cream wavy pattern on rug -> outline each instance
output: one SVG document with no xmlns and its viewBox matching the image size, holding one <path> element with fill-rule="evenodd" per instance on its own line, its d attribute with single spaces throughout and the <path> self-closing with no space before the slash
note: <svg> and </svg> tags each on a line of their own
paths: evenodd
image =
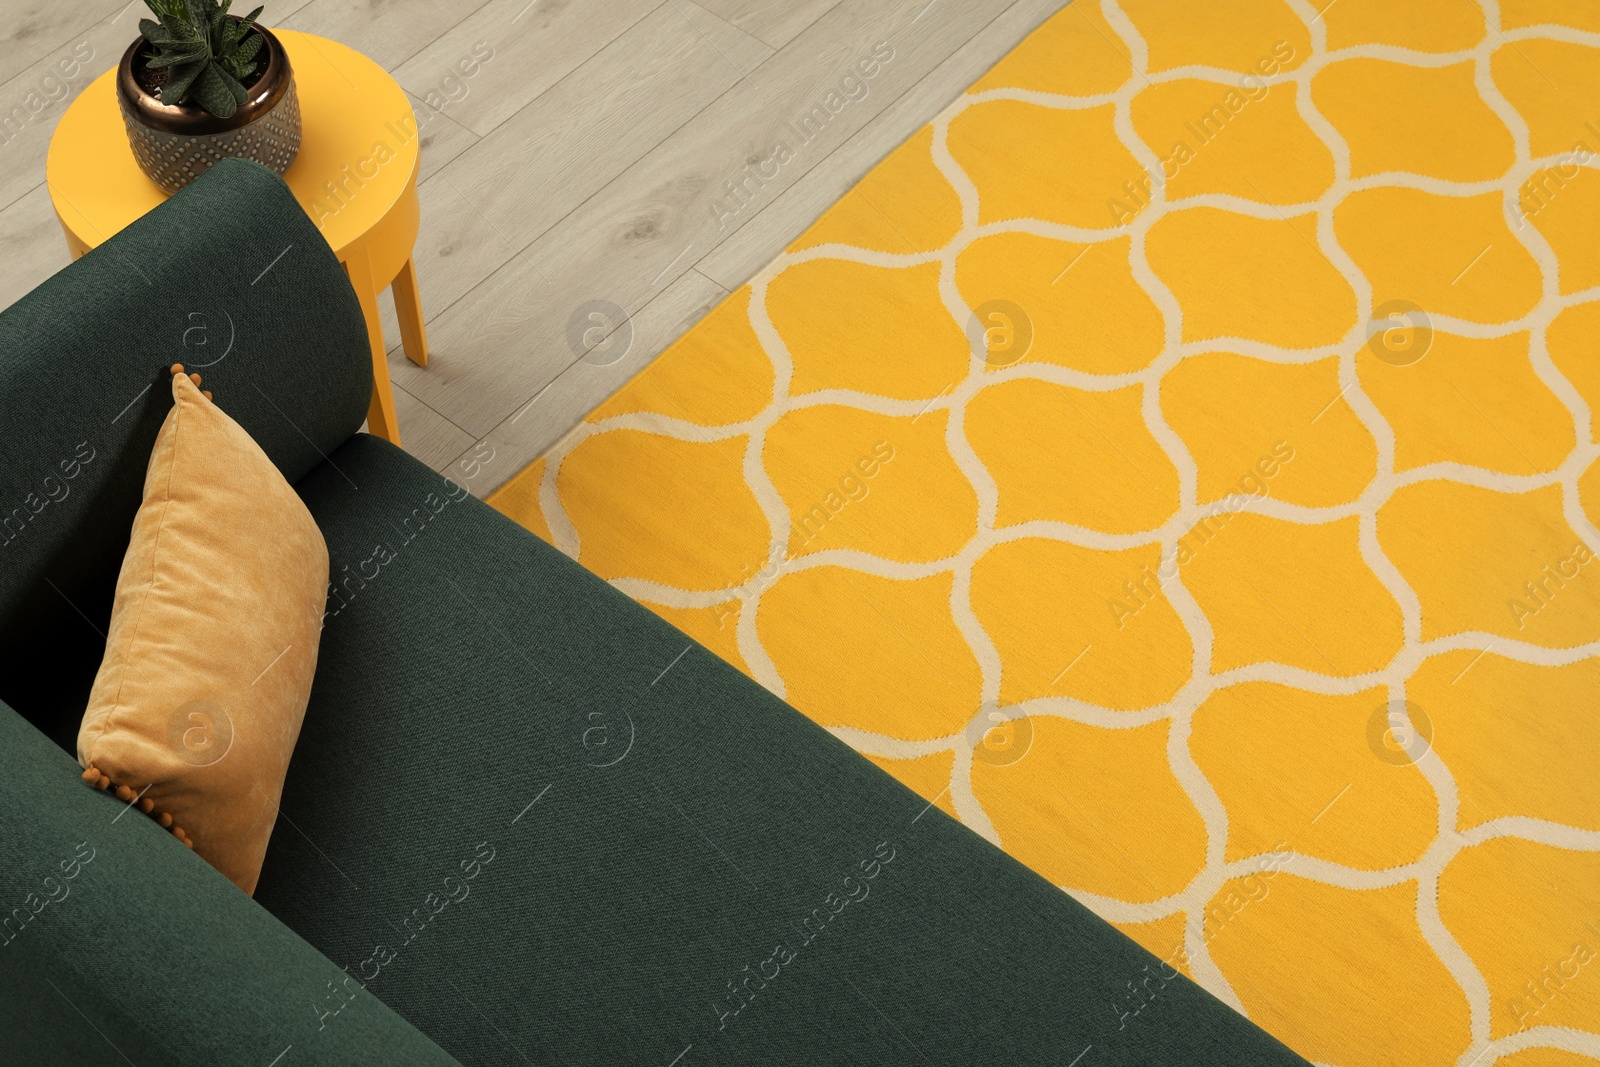
<svg viewBox="0 0 1600 1067">
<path fill-rule="evenodd" d="M 1600 455 L 1590 406 L 1548 355 L 1545 333 L 1559 312 L 1600 299 L 1600 287 L 1562 294 L 1557 254 L 1536 226 L 1512 228 L 1540 271 L 1540 295 L 1532 311 L 1511 321 L 1482 323 L 1432 312 L 1432 326 L 1441 334 L 1490 340 L 1528 331 L 1532 371 L 1571 417 L 1576 444 L 1556 468 L 1523 476 L 1442 460 L 1396 471 L 1396 432 L 1363 387 L 1356 368 L 1374 311 L 1374 287 L 1335 237 L 1334 209 L 1355 191 L 1394 186 L 1452 198 L 1500 194 L 1509 219 L 1518 215 L 1519 190 L 1536 172 L 1568 162 L 1567 155 L 1533 157 L 1528 125 L 1491 78 L 1491 55 L 1538 38 L 1600 49 L 1600 34 L 1551 24 L 1502 31 L 1495 0 L 1481 3 L 1488 31 L 1473 49 L 1432 53 L 1373 43 L 1329 50 L 1327 22 L 1306 0 L 1286 0 L 1310 33 L 1311 55 L 1302 65 L 1262 78 L 1270 87 L 1293 83 L 1298 114 L 1333 157 L 1334 181 L 1318 199 L 1297 204 L 1264 203 L 1216 192 L 1169 201 L 1159 182 L 1132 222 L 1112 230 L 1025 218 L 980 223 L 980 190 L 950 151 L 951 123 L 970 109 L 1000 99 L 1069 112 L 1113 105 L 1116 136 L 1143 168 L 1159 174 L 1163 161 L 1134 129 L 1133 101 L 1150 86 L 1184 79 L 1236 86 L 1238 71 L 1191 65 L 1151 72 L 1147 40 L 1116 0 L 1104 0 L 1099 10 L 1134 72 L 1115 92 L 1077 96 L 1010 88 L 980 89 L 961 98 L 932 123 L 932 162 L 960 200 L 961 231 L 937 251 L 897 254 L 832 243 L 785 252 L 750 283 L 749 322 L 773 369 L 772 401 L 754 417 L 714 427 L 648 410 L 595 418 L 561 441 L 543 462 L 536 501 L 555 545 L 577 558 L 581 535 L 565 510 L 558 483 L 565 459 L 594 437 L 627 430 L 699 444 L 744 439 L 740 473 L 770 527 L 769 565 L 786 576 L 825 566 L 901 581 L 951 575 L 949 612 L 981 672 L 981 700 L 966 728 L 939 737 L 910 740 L 842 725 L 831 730 L 863 753 L 896 761 L 950 753 L 949 800 L 961 821 L 1003 847 L 1007 844 L 972 786 L 975 745 L 1002 706 L 1006 717 L 1054 717 L 1112 732 L 1166 723 L 1166 762 L 1205 827 L 1204 867 L 1180 890 L 1153 900 L 1126 900 L 1063 885 L 1100 915 L 1127 928 L 1182 917 L 1183 964 L 1197 981 L 1312 1059 L 1346 1065 L 1388 1062 L 1365 1041 L 1331 1039 L 1308 1019 L 1273 1009 L 1274 989 L 1242 988 L 1212 956 L 1206 929 L 1207 906 L 1232 883 L 1262 871 L 1263 855 L 1228 858 L 1229 811 L 1190 750 L 1193 718 L 1209 697 L 1231 687 L 1264 682 L 1329 696 L 1354 696 L 1382 687 L 1399 709 L 1415 672 L 1434 657 L 1464 651 L 1546 668 L 1600 658 L 1600 640 L 1554 648 L 1471 629 L 1425 640 L 1422 600 L 1378 542 L 1378 512 L 1400 490 L 1427 482 L 1453 483 L 1511 495 L 1558 486 L 1564 520 L 1593 553 L 1600 554 L 1600 535 L 1580 504 L 1580 479 Z M 1159 544 L 1162 561 L 1178 552 L 1179 539 L 1220 509 L 1200 499 L 1200 465 L 1161 410 L 1161 380 L 1184 361 L 1220 349 L 1268 363 L 1296 365 L 1337 357 L 1339 394 L 1375 443 L 1377 473 L 1353 501 L 1320 508 L 1255 496 L 1239 508 L 1281 522 L 1311 525 L 1357 519 L 1359 556 L 1399 607 L 1404 645 L 1383 668 L 1340 677 L 1277 662 L 1254 662 L 1213 672 L 1214 626 L 1180 573 L 1160 584 L 1194 648 L 1190 677 L 1169 700 L 1129 711 L 1061 695 L 1002 703 L 1002 654 L 973 609 L 973 568 L 998 545 L 1039 538 L 1109 552 Z M 957 260 L 975 241 L 1012 232 L 1083 246 L 1128 238 L 1132 276 L 1160 313 L 1164 338 L 1159 356 L 1142 370 L 1104 375 L 1032 360 L 996 370 L 975 351 L 966 377 L 931 403 L 833 387 L 790 395 L 796 365 L 767 307 L 773 281 L 798 264 L 831 259 L 890 269 L 937 263 L 939 296 L 955 323 L 967 326 L 974 313 L 957 285 Z M 792 514 L 762 460 L 769 430 L 787 415 L 818 406 L 843 406 L 901 419 L 946 413 L 945 446 L 977 498 L 977 534 L 947 559 L 910 563 L 853 549 L 827 548 L 791 559 Z M 967 407 L 984 389 L 1029 379 L 1096 393 L 1141 386 L 1144 424 L 1177 472 L 1179 507 L 1160 525 L 1137 533 L 1110 533 L 1057 521 L 997 522 L 1002 490 L 967 437 Z M 1203 206 L 1274 223 L 1314 213 L 1316 246 L 1355 293 L 1358 322 L 1336 345 L 1286 348 L 1243 336 L 1184 341 L 1181 301 L 1152 268 L 1145 250 L 1149 229 L 1173 213 Z M 1431 749 L 1415 763 L 1437 800 L 1437 823 L 1431 844 L 1412 862 L 1372 871 L 1286 850 L 1276 865 L 1281 873 L 1356 892 L 1416 883 L 1415 928 L 1466 998 L 1469 1039 L 1453 1055 L 1459 1065 L 1567 1063 L 1524 1050 L 1548 1049 L 1600 1059 L 1600 1018 L 1585 1027 L 1534 1024 L 1495 1036 L 1489 982 L 1441 918 L 1438 883 L 1460 852 L 1500 839 L 1577 853 L 1600 853 L 1600 832 L 1524 815 L 1492 818 L 1461 832 L 1461 799 L 1450 766 Z M 1424 68 L 1472 62 L 1476 91 L 1511 134 L 1516 162 L 1497 180 L 1459 182 L 1395 171 L 1353 178 L 1350 145 L 1312 100 L 1311 80 L 1329 64 L 1359 57 Z M 638 578 L 615 578 L 614 585 L 643 602 L 683 610 L 738 603 L 737 650 L 753 677 L 782 697 L 786 681 L 757 631 L 762 600 L 774 583 L 754 579 L 732 588 L 682 588 Z M 1328 981 L 1360 981 L 1361 975 L 1329 975 Z"/>
</svg>

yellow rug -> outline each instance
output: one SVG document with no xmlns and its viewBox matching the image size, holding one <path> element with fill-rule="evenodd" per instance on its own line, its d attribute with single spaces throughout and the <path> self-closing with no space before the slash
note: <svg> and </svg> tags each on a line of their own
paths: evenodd
<svg viewBox="0 0 1600 1067">
<path fill-rule="evenodd" d="M 493 499 L 496 506 L 657 611 L 1319 1064 L 1565 1067 L 1600 1062 L 1600 449 L 1600 4 L 1579 0 L 1262 0 L 1081 0 L 1064 9 L 872 173 L 777 260 Z"/>
</svg>

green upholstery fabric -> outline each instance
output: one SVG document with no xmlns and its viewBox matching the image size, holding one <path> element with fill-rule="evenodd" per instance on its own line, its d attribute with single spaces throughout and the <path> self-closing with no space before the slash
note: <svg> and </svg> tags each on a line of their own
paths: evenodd
<svg viewBox="0 0 1600 1067">
<path fill-rule="evenodd" d="M 371 391 L 369 344 L 356 299 L 339 263 L 280 179 L 257 164 L 230 159 L 0 314 L 0 610 L 0 696 L 69 751 L 99 655 L 95 630 L 104 631 L 115 575 L 125 550 L 152 442 L 171 401 L 163 383 L 173 362 L 199 367 L 205 384 L 293 482 L 360 427 Z M 64 657 L 55 675 L 34 670 L 34 665 Z"/>
<path fill-rule="evenodd" d="M 415 1064 L 447 1065 L 456 1062 L 379 1001 L 351 986 L 347 1007 L 323 1021 L 312 1007 L 329 997 L 328 982 L 343 984 L 343 973 L 149 819 L 79 781 L 76 764 L 10 709 L 0 704 L 0 752 L 5 753 L 0 783 L 0 910 L 0 1063 L 45 1067 L 97 1064 L 267 1065 L 287 1050 L 278 1067 L 306 1064 L 370 1065 Z"/>
<path fill-rule="evenodd" d="M 370 990 L 466 1064 L 685 1064 L 1068 1064 L 1092 1045 L 1088 1067 L 1235 1067 L 1303 1062 L 1184 978 L 1161 982 L 1157 960 L 1061 892 L 955 822 L 683 634 L 399 450 L 364 435 L 351 440 L 299 485 L 328 542 L 336 581 L 345 581 L 325 623 L 317 679 L 256 900 L 353 974 L 377 953 L 394 959 L 365 967 Z M 1132 1019 L 1118 1015 L 1129 984 L 1150 980 L 1157 999 Z M 463 882 L 462 862 L 491 849 L 494 860 Z"/>
</svg>

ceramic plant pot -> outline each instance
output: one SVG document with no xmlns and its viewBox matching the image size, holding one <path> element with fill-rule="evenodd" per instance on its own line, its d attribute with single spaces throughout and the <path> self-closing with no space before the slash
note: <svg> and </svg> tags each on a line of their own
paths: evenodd
<svg viewBox="0 0 1600 1067">
<path fill-rule="evenodd" d="M 132 150 L 142 171 L 168 194 L 176 192 L 222 159 L 232 157 L 253 160 L 282 175 L 295 160 L 301 141 L 301 119 L 292 69 L 282 45 L 270 31 L 258 25 L 253 28 L 265 40 L 260 53 L 267 66 L 247 89 L 247 99 L 227 118 L 217 118 L 194 103 L 177 106 L 166 105 L 144 87 L 152 80 L 144 65 L 148 47 L 143 38 L 133 41 L 119 63 L 116 83 L 118 103 Z"/>
</svg>

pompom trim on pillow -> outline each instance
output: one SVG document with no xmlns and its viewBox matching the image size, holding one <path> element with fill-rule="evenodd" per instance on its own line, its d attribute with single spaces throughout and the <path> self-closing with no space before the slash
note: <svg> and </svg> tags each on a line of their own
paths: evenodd
<svg viewBox="0 0 1600 1067">
<path fill-rule="evenodd" d="M 183 828 L 175 824 L 171 814 L 158 809 L 152 800 L 143 797 L 125 784 L 115 785 L 114 794 L 118 799 L 131 806 L 135 806 L 164 829 L 168 829 L 178 840 L 191 850 L 195 847 L 193 841 Z M 101 791 L 105 791 L 115 783 L 92 764 L 81 775 L 82 779 Z"/>
</svg>

